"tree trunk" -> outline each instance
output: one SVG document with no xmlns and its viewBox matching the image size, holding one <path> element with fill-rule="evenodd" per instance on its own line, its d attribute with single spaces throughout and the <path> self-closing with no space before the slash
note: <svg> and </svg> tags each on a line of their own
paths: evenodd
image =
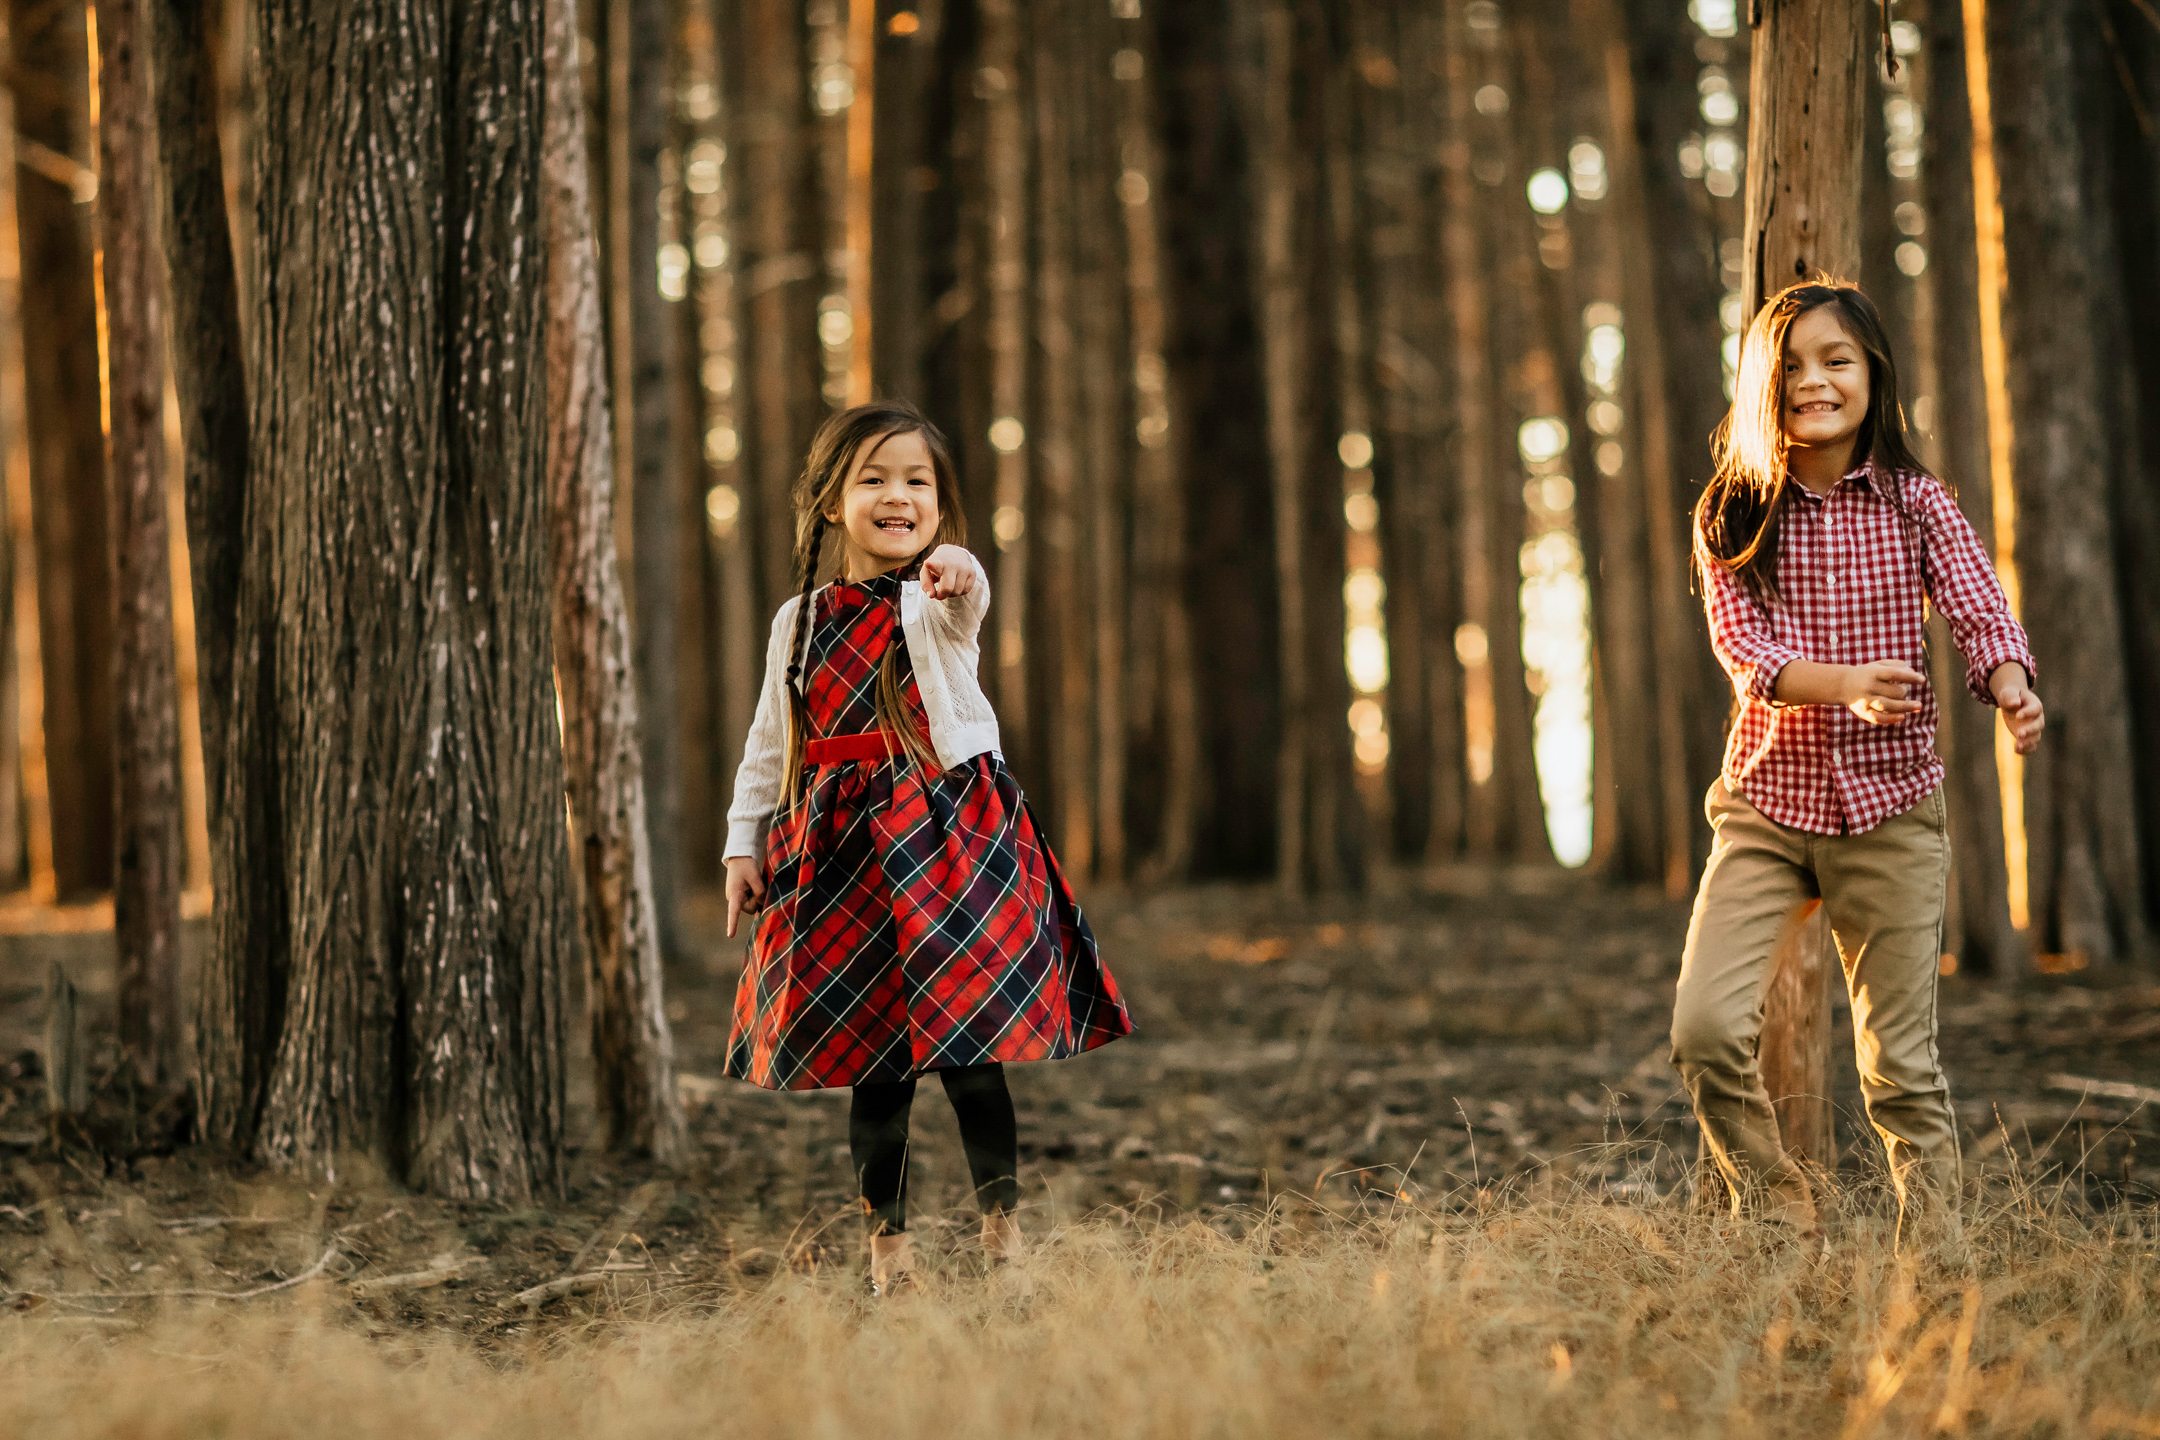
<svg viewBox="0 0 2160 1440">
<path fill-rule="evenodd" d="M 177 948 L 185 861 L 180 825 L 179 748 L 164 430 L 164 327 L 154 233 L 156 134 L 141 6 L 125 3 L 104 7 L 99 26 L 99 236 L 101 245 L 109 411 L 109 474 L 117 622 L 112 660 L 117 717 L 114 913 L 118 970 L 115 999 L 119 1039 L 140 1084 L 155 1091 L 177 1076 L 181 1031 Z"/>
<path fill-rule="evenodd" d="M 1640 336 L 1638 405 L 1647 420 L 1662 409 L 1671 443 L 1666 456 L 1668 511 L 1652 495 L 1652 518 L 1668 517 L 1671 543 L 1652 552 L 1672 578 L 1661 584 L 1667 611 L 1661 630 L 1674 668 L 1661 672 L 1661 717 L 1684 730 L 1686 770 L 1681 796 L 1667 796 L 1668 812 L 1686 815 L 1686 889 L 1709 850 L 1710 835 L 1700 798 L 1719 773 L 1733 692 L 1708 643 L 1706 622 L 1688 576 L 1689 510 L 1711 471 L 1708 438 L 1728 407 L 1721 382 L 1719 305 L 1722 292 L 1739 289 L 1739 266 L 1724 266 L 1721 239 L 1738 217 L 1739 199 L 1716 197 L 1680 168 L 1681 143 L 1699 127 L 1699 77 L 1708 59 L 1729 70 L 1736 42 L 1704 38 L 1682 8 L 1654 0 L 1624 0 L 1645 214 L 1644 233 L 1651 250 L 1643 291 L 1656 308 Z M 1654 444 L 1659 428 L 1649 428 L 1645 446 Z"/>
<path fill-rule="evenodd" d="M 1095 868 L 1090 706 L 1093 629 L 1082 623 L 1093 607 L 1081 580 L 1078 555 L 1079 375 L 1075 356 L 1074 157 L 1084 140 L 1085 113 L 1076 104 L 1071 7 L 1058 0 L 1034 0 L 1021 21 L 1031 67 L 1034 255 L 1030 417 L 1033 481 L 1027 540 L 1036 584 L 1029 603 L 1028 671 L 1045 817 L 1061 863 L 1080 877 Z"/>
<path fill-rule="evenodd" d="M 1747 208 L 1741 313 L 1750 317 L 1777 289 L 1818 274 L 1849 278 L 1859 273 L 1861 254 L 1861 159 L 1869 36 L 1862 8 L 1835 0 L 1764 0 L 1753 37 L 1746 184 Z M 1830 943 L 1824 923 L 1805 924 L 1780 948 L 1766 993 L 1761 1045 L 1765 1080 L 1791 1149 L 1821 1161 L 1830 1148 L 1826 1085 L 1831 1000 L 1824 955 Z"/>
<path fill-rule="evenodd" d="M 615 101 L 627 125 L 627 174 L 613 182 L 628 203 L 627 219 L 616 222 L 627 248 L 616 272 L 627 292 L 616 301 L 624 310 L 629 340 L 628 364 L 616 367 L 629 379 L 627 444 L 631 533 L 631 651 L 637 698 L 635 734 L 641 753 L 651 871 L 651 899 L 662 956 L 680 955 L 682 816 L 676 656 L 677 607 L 682 603 L 680 471 L 675 429 L 677 370 L 676 316 L 656 284 L 662 153 L 669 143 L 672 21 L 670 0 L 613 0 L 627 12 L 627 25 L 610 35 L 611 44 L 627 36 L 628 50 L 611 72 L 628 80 L 625 96 Z"/>
<path fill-rule="evenodd" d="M 1609 409 L 1632 397 L 1640 335 L 1654 327 L 1648 311 L 1633 309 L 1627 276 L 1648 260 L 1629 251 L 1642 243 L 1627 203 L 1615 193 L 1615 100 L 1607 57 L 1608 15 L 1599 0 L 1549 6 L 1541 33 L 1556 68 L 1566 134 L 1592 138 L 1604 157 L 1601 195 L 1578 186 L 1570 217 L 1573 287 L 1557 342 L 1570 342 L 1578 353 L 1587 343 L 1595 305 L 1616 309 L 1626 347 L 1608 385 L 1568 417 L 1576 457 L 1577 511 L 1594 639 L 1594 709 L 1597 713 L 1594 806 L 1599 844 L 1591 860 L 1602 872 L 1627 883 L 1664 882 L 1669 857 L 1663 833 L 1667 817 L 1659 727 L 1652 719 L 1660 708 L 1653 608 L 1654 577 L 1640 417 L 1622 411 L 1614 424 Z M 1574 354 L 1562 354 L 1563 375 L 1583 374 Z M 1572 161 L 1557 154 L 1554 159 L 1572 172 Z M 1631 100 L 1623 124 L 1633 126 Z"/>
<path fill-rule="evenodd" d="M 1826 913 L 1819 902 L 1810 902 L 1792 921 L 1777 949 L 1764 996 L 1765 1018 L 1759 1053 L 1761 1072 L 1778 1119 L 1780 1143 L 1796 1160 L 1833 1171 L 1837 1164 L 1829 1081 L 1832 983 L 1842 974 Z"/>
<path fill-rule="evenodd" d="M 2074 23 L 2086 8 L 2010 0 L 1968 5 L 1968 43 L 1985 43 L 1994 171 L 2000 178 L 2002 254 L 2001 348 L 2011 441 L 2014 514 L 1995 513 L 1998 559 L 2012 574 L 2049 703 L 2049 734 L 2024 764 L 2023 821 L 2032 922 L 2042 951 L 2080 953 L 2097 965 L 2144 956 L 2149 942 L 2134 801 L 2138 757 L 2133 753 L 2123 664 L 2125 635 L 2112 540 L 2110 501 L 2117 468 L 2114 360 L 2122 306 L 2117 279 L 2096 262 L 2096 239 L 2111 223 L 2104 198 L 2093 194 L 2081 118 Z"/>
<path fill-rule="evenodd" d="M 90 216 L 80 202 L 95 196 L 96 174 L 87 164 L 94 141 L 88 119 L 88 44 L 83 5 L 45 0 L 10 0 L 8 20 L 14 73 L 39 80 L 14 87 L 17 165 L 16 209 L 22 272 L 21 326 L 26 356 L 25 422 L 29 441 L 43 685 L 44 753 L 52 819 L 54 877 L 61 899 L 81 899 L 111 886 L 114 858 L 113 553 L 110 546 Z"/>
<path fill-rule="evenodd" d="M 1189 651 L 1202 806 L 1194 834 L 1192 870 L 1201 875 L 1259 876 L 1275 872 L 1278 859 L 1277 792 L 1282 730 L 1280 604 L 1274 578 L 1277 522 L 1271 506 L 1256 505 L 1246 486 L 1220 484 L 1221 476 L 1269 474 L 1266 397 L 1252 297 L 1257 293 L 1249 140 L 1234 106 L 1230 62 L 1237 9 L 1225 0 L 1190 0 L 1152 8 L 1156 53 L 1155 100 L 1162 127 L 1162 171 L 1155 189 L 1163 247 L 1164 362 L 1168 380 L 1169 436 L 1186 524 L 1179 538 L 1185 604 L 1191 620 Z M 1180 664 L 1165 645 L 1165 684 L 1174 684 Z"/>
<path fill-rule="evenodd" d="M 1862 247 L 1861 154 L 1867 90 L 1865 75 L 1873 34 L 1864 8 L 1847 0 L 1757 0 L 1752 47 L 1745 182 L 1747 202 L 1742 314 L 1750 317 L 1776 291 L 1820 272 L 1849 279 L 1859 273 Z"/>
<path fill-rule="evenodd" d="M 2101 75 L 2113 69 L 2118 83 L 2087 84 L 2088 126 L 2098 142 L 2090 172 L 2095 193 L 2105 196 L 2114 223 L 2103 239 L 2112 254 L 2102 254 L 2123 313 L 2110 327 L 2104 371 L 2116 377 L 2108 395 L 2118 417 L 2110 428 L 2118 449 L 2112 502 L 2126 636 L 2124 675 L 2129 695 L 2144 903 L 2148 924 L 2160 917 L 2160 595 L 2143 579 L 2160 570 L 2160 378 L 2160 296 L 2152 283 L 2153 257 L 2160 254 L 2160 22 L 2135 0 L 2100 0 L 2096 24 L 2080 31 L 2080 74 Z"/>
<path fill-rule="evenodd" d="M 554 651 L 571 819 L 580 869 L 595 1089 L 611 1149 L 674 1160 L 683 1142 L 683 1112 L 674 1077 L 653 895 L 629 632 L 614 547 L 613 472 L 598 280 L 576 46 L 574 0 L 550 0 L 547 9 L 547 126 L 542 162 L 546 267 L 547 475 Z"/>
<path fill-rule="evenodd" d="M 1128 850 L 1125 811 L 1127 781 L 1127 624 L 1131 612 L 1129 516 L 1133 511 L 1135 441 L 1132 398 L 1135 352 L 1126 310 L 1128 248 L 1121 240 L 1120 212 L 1133 208 L 1121 199 L 1120 105 L 1114 68 L 1115 22 L 1100 6 L 1075 7 L 1072 81 L 1078 140 L 1073 184 L 1081 201 L 1072 218 L 1075 238 L 1074 343 L 1080 390 L 1075 538 L 1090 595 L 1088 632 L 1094 660 L 1091 683 L 1070 701 L 1069 717 L 1082 733 L 1075 743 L 1086 751 L 1094 848 L 1092 876 L 1099 883 L 1117 883 L 1126 877 Z"/>
<path fill-rule="evenodd" d="M 760 610 L 769 615 L 794 588 L 792 489 L 818 416 L 822 413 L 814 279 L 820 272 L 815 197 L 807 155 L 808 117 L 800 6 L 785 0 L 749 0 L 730 8 L 735 31 L 722 39 L 723 63 L 730 64 L 730 202 L 734 218 L 736 283 L 743 321 L 739 349 L 736 420 L 743 455 L 738 472 L 747 552 L 754 562 Z"/>
<path fill-rule="evenodd" d="M 975 86 L 981 109 L 982 136 L 979 282 L 983 307 L 980 390 L 988 416 L 973 427 L 989 438 L 993 550 L 986 553 L 998 599 L 991 613 L 995 633 L 984 638 L 1005 755 L 1023 785 L 1040 786 L 1047 775 L 1047 753 L 1035 728 L 1026 650 L 1033 619 L 1029 491 L 1034 442 L 1025 429 L 1031 370 L 1027 307 L 1030 260 L 1030 119 L 1025 101 L 1023 25 L 1019 0 L 977 0 L 978 40 Z"/>
<path fill-rule="evenodd" d="M 1688 716 L 1706 701 L 1693 688 L 1702 672 L 1699 642 L 1691 632 L 1685 509 L 1674 480 L 1674 445 L 1656 237 L 1652 230 L 1645 201 L 1644 131 L 1646 124 L 1627 50 L 1625 23 L 1614 0 L 1586 0 L 1575 16 L 1585 38 L 1585 67 L 1602 74 L 1612 246 L 1620 258 L 1620 304 L 1626 322 L 1622 428 L 1618 436 L 1640 489 L 1634 498 L 1615 497 L 1614 505 L 1640 513 L 1650 680 L 1656 701 L 1646 712 L 1655 747 L 1659 850 L 1655 876 L 1670 899 L 1685 898 L 1693 883 L 1690 838 L 1701 822 L 1688 743 Z M 1706 703 L 1716 706 L 1721 697 L 1713 691 Z"/>
<path fill-rule="evenodd" d="M 1912 58 L 1915 98 L 1925 119 L 1922 171 L 1927 267 L 1923 277 L 1931 285 L 1936 379 L 1932 393 L 1932 461 L 1956 491 L 1960 508 L 1992 551 L 1994 530 L 1986 398 L 1980 358 L 1970 114 L 1967 105 L 1962 7 L 1958 0 L 1927 0 L 1915 19 L 1922 26 L 1924 50 Z M 1941 646 L 1947 683 L 1937 683 L 1943 703 L 1942 748 L 1946 764 L 1961 966 L 1975 973 L 2013 979 L 2030 968 L 2029 946 L 2012 922 L 2004 848 L 2002 798 L 1993 737 L 1999 721 L 1994 709 L 1961 701 L 1962 658 Z"/>
<path fill-rule="evenodd" d="M 241 636 L 270 633 L 269 517 L 249 503 L 248 403 L 236 274 L 219 133 L 220 106 L 210 10 L 219 0 L 151 0 L 161 206 L 175 380 L 181 422 L 190 574 L 195 623 L 198 703 L 211 840 L 214 936 L 200 974 L 196 1004 L 197 1133 L 221 1145 L 242 1147 L 252 1136 L 284 1008 L 287 921 L 281 807 L 268 753 L 274 726 L 274 665 L 259 645 L 242 648 Z"/>
<path fill-rule="evenodd" d="M 1108 693 L 1100 696 L 1103 753 L 1118 756 L 1116 790 L 1103 801 L 1139 827 L 1132 849 L 1148 851 L 1142 874 L 1151 881 L 1188 876 L 1194 867 L 1203 805 L 1199 679 L 1193 652 L 1194 618 L 1188 576 L 1188 504 L 1178 458 L 1184 441 L 1182 399 L 1173 397 L 1166 356 L 1171 334 L 1161 223 L 1167 190 L 1150 111 L 1151 78 L 1163 71 L 1147 25 L 1136 15 L 1115 25 L 1125 45 L 1111 61 L 1116 82 L 1116 190 L 1123 216 L 1126 318 L 1130 331 L 1132 427 L 1120 448 L 1132 459 L 1130 582 L 1102 587 L 1118 595 L 1129 624 L 1124 671 L 1126 692 L 1117 711 Z M 1121 518 L 1098 513 L 1097 540 L 1123 529 Z M 1112 784 L 1112 765 L 1106 758 L 1102 783 Z"/>
<path fill-rule="evenodd" d="M 283 885 L 292 918 L 290 990 L 255 1151 L 270 1163 L 335 1171 L 341 1154 L 364 1154 L 419 1188 L 455 1197 L 518 1199 L 561 1187 L 564 1161 L 563 969 L 577 941 L 563 827 L 564 778 L 550 675 L 545 466 L 540 155 L 544 110 L 542 14 L 459 0 L 408 10 L 377 0 L 344 0 L 332 15 L 298 0 L 258 0 L 254 27 L 264 94 L 254 140 L 259 232 L 252 509 L 267 511 L 276 618 L 243 608 L 241 644 L 268 652 L 276 669 L 277 729 L 254 741 L 281 794 L 287 867 L 256 882 Z"/>
</svg>

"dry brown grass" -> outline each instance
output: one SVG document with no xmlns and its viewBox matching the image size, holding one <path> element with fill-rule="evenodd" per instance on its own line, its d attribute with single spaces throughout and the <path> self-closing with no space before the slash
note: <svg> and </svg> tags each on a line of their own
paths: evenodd
<svg viewBox="0 0 2160 1440">
<path fill-rule="evenodd" d="M 327 1279 L 246 1303 L 46 1301 L 0 1323 L 0 1433 L 31 1436 L 353 1436 L 834 1437 L 1386 1435 L 1507 1436 L 2160 1436 L 2160 1218 L 2148 1209 L 2097 1216 L 2010 1179 L 1972 1208 L 1972 1269 L 1894 1252 L 1879 1206 L 1854 1198 L 1824 1259 L 1768 1244 L 1755 1227 L 1692 1213 L 1681 1199 L 1618 1204 L 1581 1194 L 1459 1192 L 1444 1203 L 1341 1216 L 1295 1202 L 1206 1224 L 1109 1212 L 1038 1235 L 1031 1300 L 985 1278 L 962 1247 L 940 1253 L 926 1292 L 878 1304 L 861 1298 L 854 1266 L 734 1270 L 657 1289 L 640 1276 L 488 1334 L 396 1326 Z M 295 1257 L 321 1242 L 294 1234 Z"/>
</svg>

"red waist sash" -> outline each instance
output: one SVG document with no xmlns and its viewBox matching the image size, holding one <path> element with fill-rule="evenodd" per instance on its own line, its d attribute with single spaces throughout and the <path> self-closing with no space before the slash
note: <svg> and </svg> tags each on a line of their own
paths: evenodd
<svg viewBox="0 0 2160 1440">
<path fill-rule="evenodd" d="M 805 762 L 813 766 L 833 765 L 846 761 L 881 761 L 902 752 L 898 737 L 889 731 L 882 729 L 874 731 L 808 740 L 805 749 Z M 922 737 L 927 745 L 930 738 L 925 732 Z"/>
</svg>

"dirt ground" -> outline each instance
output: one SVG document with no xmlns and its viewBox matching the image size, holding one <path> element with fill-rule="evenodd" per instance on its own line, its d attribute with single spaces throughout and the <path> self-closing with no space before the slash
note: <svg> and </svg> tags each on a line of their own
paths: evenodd
<svg viewBox="0 0 2160 1440">
<path fill-rule="evenodd" d="M 1685 1189 L 1698 1138 L 1667 1061 L 1664 1041 L 1686 907 L 1554 872 L 1479 872 L 1399 878 L 1360 900 L 1292 905 L 1268 891 L 1228 888 L 1094 898 L 1088 909 L 1141 1033 L 1078 1060 L 1013 1069 L 1028 1225 L 1039 1229 L 1118 1209 L 1234 1227 L 1265 1205 L 1334 1212 L 1550 1185 L 1585 1187 L 1619 1202 L 1653 1203 Z M 308 1275 L 338 1282 L 355 1321 L 375 1334 L 444 1325 L 482 1336 L 575 1322 L 589 1304 L 750 1282 L 782 1266 L 854 1265 L 859 1240 L 845 1145 L 846 1091 L 775 1095 L 719 1078 L 741 949 L 720 938 L 709 898 L 696 911 L 701 951 L 670 976 L 671 1010 L 693 1135 L 693 1159 L 673 1174 L 578 1148 L 568 1194 L 530 1206 L 446 1203 L 410 1195 L 353 1165 L 334 1183 L 252 1173 L 160 1134 L 159 1116 L 128 1121 L 108 1084 L 91 1139 L 56 1147 L 45 1131 L 40 1037 L 49 965 L 67 965 L 97 1026 L 110 1008 L 110 932 L 0 934 L 0 1308 L 58 1307 L 94 1323 L 176 1290 L 248 1291 Z M 2082 973 L 2002 985 L 1951 975 L 1941 989 L 1943 1051 L 1975 1169 L 2062 1188 L 2066 1203 L 2100 1211 L 2160 1203 L 2160 1106 L 2076 1089 L 2078 1079 L 2160 1086 L 2160 991 L 2149 978 Z M 911 1189 L 915 1229 L 931 1249 L 955 1253 L 972 1224 L 957 1133 L 941 1093 L 927 1086 L 918 1100 Z M 1837 1097 L 1848 1210 L 1881 1204 L 1874 1149 L 1852 1075 L 1845 1027 Z M 560 1276 L 601 1274 L 591 1292 L 518 1305 L 518 1293 Z M 109 1072 L 111 1041 L 100 1028 L 92 1049 Z"/>
</svg>

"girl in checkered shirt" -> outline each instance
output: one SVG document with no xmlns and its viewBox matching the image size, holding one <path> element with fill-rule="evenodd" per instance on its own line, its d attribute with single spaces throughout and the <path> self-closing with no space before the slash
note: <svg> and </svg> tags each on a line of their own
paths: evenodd
<svg viewBox="0 0 2160 1440">
<path fill-rule="evenodd" d="M 1929 604 L 1943 616 L 1965 660 L 1966 701 L 1996 706 L 2018 752 L 2031 751 L 2044 724 L 2032 657 L 1982 545 L 1945 488 L 1917 459 L 1908 443 L 1887 336 L 1875 307 L 1850 284 L 1795 284 L 1764 305 L 1745 334 L 1731 410 L 1716 436 L 1717 470 L 1695 510 L 1694 551 L 1715 651 L 1738 696 L 1721 773 L 1705 804 L 1716 836 L 1695 903 L 1676 997 L 1673 1055 L 1734 1201 L 1814 1236 L 1818 1222 L 1807 1176 L 1784 1149 L 1758 1064 L 1764 993 L 1779 942 L 1820 903 L 1827 911 L 1850 991 L 1858 1063 L 1869 1117 L 1884 1142 L 1906 1221 L 1934 1215 L 1954 1234 L 1960 1183 L 1957 1129 L 1937 1051 L 1935 996 L 1950 853 L 1935 736 L 1939 700 L 1928 678 L 1924 627 Z"/>
<path fill-rule="evenodd" d="M 965 523 L 946 440 L 913 406 L 887 400 L 838 413 L 820 427 L 796 490 L 796 564 L 802 591 L 781 607 L 771 630 L 764 686 L 737 776 L 726 855 L 730 937 L 744 914 L 757 917 L 736 1003 L 727 1073 L 775 1090 L 852 1086 L 849 1143 L 869 1228 L 871 1287 L 880 1295 L 913 1277 L 904 1217 L 909 1115 L 918 1076 L 935 1071 L 954 1106 L 993 1261 L 1018 1260 L 1016 1122 L 1003 1064 L 1071 1056 L 1130 1033 L 1128 1013 L 1027 803 L 1001 761 L 996 716 L 976 682 L 977 636 L 990 598 L 987 576 L 964 544 Z M 815 578 L 835 558 L 839 574 L 821 587 Z"/>
</svg>

